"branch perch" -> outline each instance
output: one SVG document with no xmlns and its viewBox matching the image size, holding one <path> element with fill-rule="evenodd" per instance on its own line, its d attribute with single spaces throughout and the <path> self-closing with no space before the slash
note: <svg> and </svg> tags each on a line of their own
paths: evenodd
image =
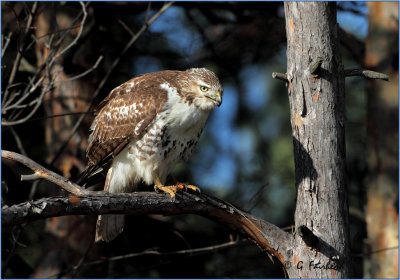
<svg viewBox="0 0 400 280">
<path fill-rule="evenodd" d="M 166 215 L 193 214 L 199 215 L 215 221 L 241 233 L 255 243 L 263 250 L 277 257 L 284 265 L 291 251 L 290 247 L 294 237 L 274 225 L 241 210 L 229 203 L 203 193 L 196 193 L 179 192 L 172 200 L 168 194 L 159 194 L 152 192 L 118 193 L 97 192 L 86 190 L 55 173 L 44 168 L 29 158 L 16 153 L 2 150 L 2 157 L 20 162 L 35 171 L 36 176 L 53 182 L 74 195 L 70 196 L 44 198 L 15 205 L 2 207 L 2 226 L 10 226 L 58 216 L 71 215 L 128 214 L 135 215 L 158 214 Z"/>
</svg>

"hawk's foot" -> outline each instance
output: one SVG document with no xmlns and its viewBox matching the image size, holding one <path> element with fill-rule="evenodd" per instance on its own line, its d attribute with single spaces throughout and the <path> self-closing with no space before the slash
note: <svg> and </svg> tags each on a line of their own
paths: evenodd
<svg viewBox="0 0 400 280">
<path fill-rule="evenodd" d="M 161 182 L 157 174 L 155 173 L 153 173 L 154 183 L 154 187 L 155 191 L 160 190 L 167 193 L 172 197 L 170 198 L 174 198 L 176 193 L 179 189 L 183 190 L 184 189 L 191 189 L 191 190 L 200 192 L 200 189 L 197 187 L 193 185 L 191 185 L 180 183 L 175 184 L 177 185 L 164 186 Z"/>
<path fill-rule="evenodd" d="M 178 189 L 177 186 L 173 185 L 169 186 L 165 186 L 161 184 L 155 184 L 154 187 L 155 191 L 160 190 L 164 192 L 169 194 L 172 197 L 170 198 L 174 198 L 176 193 Z"/>
</svg>

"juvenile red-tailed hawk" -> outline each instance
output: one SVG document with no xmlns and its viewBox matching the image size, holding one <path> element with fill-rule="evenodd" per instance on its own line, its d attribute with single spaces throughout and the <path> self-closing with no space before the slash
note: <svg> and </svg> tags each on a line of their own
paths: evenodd
<svg viewBox="0 0 400 280">
<path fill-rule="evenodd" d="M 83 176 L 87 178 L 103 169 L 108 169 L 105 182 L 104 189 L 109 192 L 114 193 L 131 192 L 141 181 L 149 185 L 154 184 L 154 188 L 168 193 L 174 198 L 177 186 L 164 186 L 166 178 L 179 160 L 188 160 L 204 127 L 209 114 L 215 107 L 221 105 L 223 88 L 216 75 L 212 72 L 204 68 L 193 68 L 185 71 L 164 71 L 145 74 L 135 77 L 111 91 L 109 95 L 100 103 L 98 112 L 92 124 L 87 153 L 89 164 Z M 124 223 L 124 215 L 99 215 L 96 230 L 96 241 L 110 241 L 123 231 Z"/>
</svg>

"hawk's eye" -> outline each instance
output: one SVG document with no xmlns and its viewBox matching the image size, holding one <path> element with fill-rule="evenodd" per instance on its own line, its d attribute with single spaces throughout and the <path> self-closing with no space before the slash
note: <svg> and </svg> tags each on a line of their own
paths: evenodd
<svg viewBox="0 0 400 280">
<path fill-rule="evenodd" d="M 209 88 L 205 86 L 200 86 L 200 90 L 203 92 L 209 91 L 208 90 Z"/>
</svg>

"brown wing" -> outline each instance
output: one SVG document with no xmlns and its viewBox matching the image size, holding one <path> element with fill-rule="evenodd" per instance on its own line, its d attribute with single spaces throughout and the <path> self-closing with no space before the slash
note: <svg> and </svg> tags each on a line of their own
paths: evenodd
<svg viewBox="0 0 400 280">
<path fill-rule="evenodd" d="M 172 86 L 177 86 L 174 82 L 178 71 L 163 71 L 142 75 L 134 78 L 113 90 L 100 104 L 101 109 L 98 111 L 91 127 L 92 132 L 89 138 L 89 145 L 87 151 L 87 156 L 89 160 L 89 165 L 82 175 L 82 179 L 89 177 L 103 167 L 108 165 L 112 158 L 116 155 L 131 141 L 141 137 L 163 107 L 168 97 L 167 92 L 160 88 L 160 84 L 167 82 Z"/>
</svg>

